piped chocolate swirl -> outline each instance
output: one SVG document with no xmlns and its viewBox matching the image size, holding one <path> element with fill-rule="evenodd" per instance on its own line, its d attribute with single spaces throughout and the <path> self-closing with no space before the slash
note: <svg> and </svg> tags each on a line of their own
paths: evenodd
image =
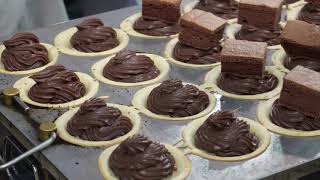
<svg viewBox="0 0 320 180">
<path fill-rule="evenodd" d="M 205 11 L 210 12 L 215 15 L 225 19 L 230 19 L 237 18 L 238 16 L 238 5 L 235 1 L 231 0 L 231 1 L 208 0 L 200 0 L 200 2 L 193 8 L 198 9 Z"/>
<path fill-rule="evenodd" d="M 93 18 L 85 20 L 75 27 L 77 27 L 78 31 L 71 37 L 70 42 L 73 48 L 77 49 L 78 51 L 85 52 L 99 52 L 109 50 L 114 48 L 119 45 L 119 41 L 117 38 L 117 34 L 116 32 L 113 28 L 105 26 L 101 20 L 96 18 Z"/>
<path fill-rule="evenodd" d="M 308 3 L 302 8 L 298 16 L 298 19 L 309 23 L 314 24 L 320 25 L 320 5 L 312 4 L 313 3 Z"/>
<path fill-rule="evenodd" d="M 67 131 L 73 136 L 78 137 L 81 139 L 91 141 L 109 141 L 124 135 L 128 133 L 132 128 L 132 124 L 129 118 L 125 116 L 123 116 L 120 110 L 114 107 L 110 107 L 106 105 L 103 99 L 98 98 L 94 98 L 83 103 L 77 112 L 67 124 Z"/>
<path fill-rule="evenodd" d="M 111 80 L 119 82 L 133 83 L 145 81 L 153 79 L 157 77 L 160 73 L 159 69 L 154 65 L 154 63 L 148 56 L 144 55 L 138 55 L 134 52 L 130 51 L 123 51 L 118 53 L 112 58 L 110 60 L 106 65 L 104 68 L 103 72 L 103 76 Z"/>
<path fill-rule="evenodd" d="M 167 36 L 176 34 L 180 32 L 181 30 L 180 26 L 176 23 L 170 23 L 159 20 L 149 19 L 141 17 L 134 23 L 133 28 L 134 30 L 143 34 L 153 36 Z"/>
<path fill-rule="evenodd" d="M 228 111 L 221 111 L 223 112 L 218 112 L 209 116 L 207 120 L 202 124 L 196 132 L 195 137 L 195 144 L 198 148 L 214 154 L 218 156 L 226 157 L 239 156 L 248 154 L 254 151 L 258 148 L 259 142 L 258 138 L 250 132 L 250 126 L 246 122 L 235 117 L 232 112 Z"/>
<path fill-rule="evenodd" d="M 48 51 L 44 46 L 40 44 L 39 39 L 35 35 L 31 33 L 24 32 L 22 33 L 18 33 L 11 37 L 9 40 L 3 41 L 4 46 L 6 47 L 2 53 L 1 60 L 3 64 L 5 69 L 9 71 L 22 71 L 29 70 L 44 66 L 49 63 Z"/>
<path fill-rule="evenodd" d="M 167 115 L 173 117 L 182 117 L 191 116 L 199 113 L 208 107 L 209 103 L 209 97 L 204 91 L 200 91 L 197 87 L 188 84 L 184 85 L 181 80 L 176 80 L 170 79 L 172 80 L 167 80 L 163 82 L 158 86 L 153 89 L 149 95 L 147 101 L 147 109 L 154 113 L 163 115 Z"/>
<path fill-rule="evenodd" d="M 136 135 L 128 139 L 120 144 L 112 153 L 109 159 L 109 165 L 112 171 L 118 178 L 122 180 L 126 179 L 135 180 L 160 180 L 168 177 L 172 175 L 175 170 L 175 159 L 166 148 L 164 145 L 148 140 L 147 138 L 140 135 Z"/>
<path fill-rule="evenodd" d="M 84 96 L 86 92 L 86 89 L 84 85 L 80 80 L 78 76 L 74 72 L 67 70 L 64 66 L 60 65 L 55 65 L 48 67 L 42 71 L 30 77 L 37 83 L 31 87 L 28 93 L 29 98 L 36 102 L 43 103 L 58 104 L 62 103 L 66 103 L 80 98 Z"/>
</svg>

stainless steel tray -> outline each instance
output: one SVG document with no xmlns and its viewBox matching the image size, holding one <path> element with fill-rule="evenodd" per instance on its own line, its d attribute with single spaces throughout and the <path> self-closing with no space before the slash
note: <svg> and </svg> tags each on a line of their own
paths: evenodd
<svg viewBox="0 0 320 180">
<path fill-rule="evenodd" d="M 320 141 L 317 139 L 298 139 L 282 137 L 273 134 L 271 143 L 268 149 L 261 155 L 253 159 L 245 161 L 232 163 L 211 161 L 192 155 L 189 156 L 192 162 L 192 172 L 188 179 L 192 180 L 211 179 L 260 179 L 281 172 L 317 159 L 320 157 Z M 48 148 L 36 156 L 47 170 L 48 169 L 57 179 L 84 180 L 90 179 L 94 180 L 103 178 L 99 174 L 97 166 L 97 158 L 103 149 L 99 148 L 84 148 L 61 142 Z M 28 118 L 15 110 L 4 106 L 0 104 L 0 122 L 6 126 L 25 146 L 30 148 L 39 143 L 34 125 Z M 154 140 L 172 144 L 180 140 L 182 128 L 186 125 L 186 122 L 180 123 L 160 122 L 143 117 L 143 126 L 140 132 Z M 238 113 L 242 116 L 255 119 L 256 101 L 240 101 L 227 98 L 221 98 L 217 95 L 218 100 L 217 109 L 231 110 L 241 107 Z M 163 55 L 163 50 L 167 40 L 144 40 L 130 37 L 130 43 L 128 49 Z M 98 95 L 108 95 L 110 102 L 130 105 L 130 100 L 136 89 L 115 89 L 101 83 Z M 70 69 L 90 74 L 90 68 L 94 62 L 102 58 L 83 58 L 68 56 L 60 53 L 59 62 Z M 70 21 L 33 31 L 43 42 L 53 43 L 54 36 L 63 30 L 78 24 L 84 18 Z M 170 77 L 197 84 L 201 84 L 205 74 L 208 71 L 185 69 L 172 66 Z M 102 19 L 105 23 L 114 27 L 119 27 L 120 22 L 127 17 L 139 11 L 140 7 L 132 7 L 97 15 L 95 16 Z M 52 121 L 62 113 L 56 110 L 33 109 L 31 113 L 32 117 L 38 121 Z M 18 77 L 4 75 L 0 75 L 0 89 L 11 86 Z M 3 40 L 9 37 L 3 37 Z"/>
</svg>

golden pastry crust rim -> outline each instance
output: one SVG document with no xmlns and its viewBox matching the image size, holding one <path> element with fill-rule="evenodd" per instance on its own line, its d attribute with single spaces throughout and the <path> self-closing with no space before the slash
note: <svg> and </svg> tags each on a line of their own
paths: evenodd
<svg viewBox="0 0 320 180">
<path fill-rule="evenodd" d="M 245 121 L 250 127 L 250 131 L 256 135 L 256 136 L 259 140 L 259 144 L 258 148 L 254 151 L 248 154 L 239 156 L 227 157 L 216 156 L 207 152 L 196 147 L 194 143 L 194 136 L 199 127 L 206 121 L 209 116 L 205 116 L 205 117 L 200 118 L 189 123 L 184 129 L 182 133 L 183 141 L 185 145 L 189 148 L 189 153 L 192 154 L 211 160 L 222 161 L 233 162 L 237 161 L 241 161 L 253 158 L 258 156 L 264 152 L 268 147 L 270 143 L 271 139 L 271 135 L 268 130 L 259 123 L 253 120 L 247 118 L 241 117 L 237 117 L 241 120 Z"/>
<path fill-rule="evenodd" d="M 137 19 L 141 17 L 142 15 L 142 13 L 140 12 L 135 14 L 134 14 L 128 17 L 121 22 L 120 27 L 123 31 L 124 31 L 129 35 L 135 37 L 146 39 L 164 39 L 176 37 L 179 35 L 177 34 L 175 34 L 167 36 L 156 36 L 146 35 L 138 32 L 133 29 L 133 25 Z"/>
<path fill-rule="evenodd" d="M 158 83 L 158 84 L 151 85 L 143 88 L 137 91 L 133 97 L 131 103 L 135 108 L 146 116 L 147 116 L 156 120 L 163 121 L 186 121 L 196 119 L 204 116 L 212 112 L 214 109 L 216 105 L 216 99 L 213 94 L 210 93 L 203 88 L 191 83 L 183 83 L 184 85 L 188 84 L 196 86 L 199 90 L 203 91 L 208 95 L 209 99 L 209 104 L 207 108 L 199 113 L 192 116 L 182 117 L 172 117 L 165 115 L 156 114 L 148 110 L 146 106 L 147 99 L 150 93 L 153 89 L 161 84 L 162 83 Z"/>
<path fill-rule="evenodd" d="M 114 48 L 106 51 L 88 53 L 79 51 L 71 47 L 70 40 L 74 33 L 78 31 L 76 27 L 72 27 L 61 32 L 54 38 L 54 44 L 60 52 L 71 56 L 88 57 L 94 57 L 105 56 L 109 55 L 114 54 L 126 48 L 129 42 L 129 36 L 124 32 L 120 29 L 112 28 L 116 31 L 117 35 L 117 39 L 119 40 L 120 44 Z"/>
<path fill-rule="evenodd" d="M 167 149 L 174 158 L 176 163 L 176 166 L 179 172 L 175 171 L 174 172 L 170 177 L 165 178 L 165 180 L 183 180 L 187 178 L 191 171 L 191 164 L 188 158 L 180 151 L 175 147 L 168 144 L 164 144 Z M 98 163 L 99 171 L 102 176 L 105 180 L 118 180 L 118 179 L 113 173 L 108 164 L 109 159 L 111 154 L 115 149 L 118 145 L 114 145 L 114 146 L 108 148 L 101 153 L 98 159 Z"/>
<path fill-rule="evenodd" d="M 107 103 L 108 106 L 118 108 L 124 116 L 128 117 L 133 125 L 132 129 L 126 134 L 124 135 L 109 141 L 90 141 L 81 139 L 77 137 L 72 136 L 67 130 L 66 127 L 68 123 L 74 115 L 79 109 L 79 107 L 71 109 L 59 117 L 55 122 L 57 128 L 57 132 L 60 138 L 67 142 L 84 147 L 107 147 L 111 146 L 115 144 L 118 144 L 125 140 L 129 137 L 135 135 L 140 130 L 141 122 L 141 118 L 139 114 L 134 108 L 127 106 L 117 104 Z"/>
<path fill-rule="evenodd" d="M 310 131 L 304 131 L 300 130 L 290 129 L 283 128 L 274 124 L 270 119 L 269 115 L 272 109 L 272 106 L 275 100 L 276 100 L 280 97 L 278 96 L 275 97 L 266 101 L 260 101 L 258 105 L 256 111 L 257 120 L 270 131 L 276 134 L 286 136 L 299 138 L 308 137 L 313 137 L 320 136 L 320 130 Z"/>
<path fill-rule="evenodd" d="M 39 103 L 34 101 L 29 98 L 28 93 L 30 89 L 36 82 L 28 76 L 22 78 L 18 80 L 14 83 L 13 87 L 19 89 L 20 93 L 19 96 L 21 100 L 29 104 L 39 107 L 43 107 L 57 109 L 61 109 L 75 107 L 80 105 L 87 100 L 93 97 L 97 93 L 99 86 L 99 81 L 95 80 L 90 76 L 84 73 L 79 72 L 75 72 L 76 74 L 79 78 L 86 88 L 86 94 L 82 97 L 73 101 L 61 104 L 49 104 Z"/>
<path fill-rule="evenodd" d="M 178 41 L 179 41 L 177 37 L 172 39 L 166 44 L 164 54 L 168 61 L 175 65 L 182 67 L 194 69 L 209 69 L 216 66 L 220 65 L 221 63 L 219 62 L 211 64 L 194 64 L 186 63 L 179 61 L 174 58 L 172 54 L 173 54 L 174 49 Z"/>
<path fill-rule="evenodd" d="M 217 79 L 219 78 L 221 71 L 221 66 L 217 66 L 207 73 L 205 77 L 204 84 L 200 85 L 211 92 L 214 92 L 222 95 L 223 96 L 235 99 L 246 100 L 258 100 L 269 99 L 279 94 L 282 88 L 284 74 L 281 72 L 275 67 L 271 66 L 267 66 L 265 67 L 268 72 L 274 75 L 278 79 L 278 83 L 276 87 L 276 88 L 271 91 L 265 93 L 254 95 L 239 95 L 230 93 L 225 91 L 221 89 L 217 86 Z"/>
<path fill-rule="evenodd" d="M 9 71 L 4 68 L 3 65 L 2 61 L 0 61 L 0 74 L 4 74 L 21 76 L 33 74 L 39 72 L 48 67 L 57 63 L 59 55 L 57 48 L 50 44 L 44 43 L 39 43 L 41 44 L 47 49 L 48 53 L 49 63 L 45 65 L 44 66 L 29 70 L 21 71 Z M 6 46 L 2 45 L 0 47 L 0 58 L 1 56 L 1 55 L 5 49 L 5 47 Z"/>
<path fill-rule="evenodd" d="M 111 80 L 103 76 L 103 70 L 108 62 L 111 61 L 109 60 L 115 56 L 115 55 L 105 58 L 95 63 L 91 68 L 91 72 L 96 79 L 103 83 L 114 86 L 121 87 L 139 87 L 148 85 L 156 83 L 161 81 L 165 79 L 168 75 L 170 71 L 170 66 L 168 62 L 162 57 L 158 55 L 145 53 L 137 53 L 137 55 L 145 55 L 149 57 L 154 63 L 154 64 L 160 72 L 160 73 L 156 78 L 149 80 L 135 83 L 131 83 L 119 82 Z"/>
</svg>

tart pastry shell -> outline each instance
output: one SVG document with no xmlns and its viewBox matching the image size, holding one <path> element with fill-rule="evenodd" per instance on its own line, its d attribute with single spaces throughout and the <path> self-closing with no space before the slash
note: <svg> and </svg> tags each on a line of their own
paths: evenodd
<svg viewBox="0 0 320 180">
<path fill-rule="evenodd" d="M 274 133 L 285 136 L 295 137 L 299 138 L 306 137 L 311 137 L 320 136 L 320 130 L 310 131 L 306 131 L 291 129 L 287 129 L 276 125 L 271 121 L 269 116 L 272 109 L 273 103 L 280 97 L 278 96 L 276 97 L 275 97 L 266 101 L 262 101 L 258 104 L 256 112 L 257 118 L 267 129 Z"/>
<path fill-rule="evenodd" d="M 273 75 L 278 79 L 278 83 L 276 87 L 276 88 L 271 91 L 265 93 L 254 95 L 239 95 L 230 93 L 223 90 L 218 87 L 217 82 L 218 79 L 221 73 L 221 66 L 217 66 L 207 73 L 205 77 L 204 84 L 202 85 L 201 86 L 208 90 L 212 92 L 215 92 L 224 96 L 236 99 L 249 100 L 258 100 L 269 99 L 279 94 L 282 88 L 284 74 L 277 69 L 276 67 L 270 66 L 266 66 L 266 71 Z"/>
<path fill-rule="evenodd" d="M 133 83 L 119 82 L 111 80 L 103 76 L 103 71 L 106 65 L 114 55 L 101 60 L 96 63 L 91 67 L 91 71 L 94 77 L 101 82 L 102 82 L 109 85 L 120 87 L 138 87 L 152 84 L 157 83 L 165 79 L 167 76 L 170 70 L 170 66 L 168 62 L 163 57 L 153 54 L 141 53 L 137 53 L 137 55 L 144 55 L 149 57 L 154 63 L 154 64 L 160 72 L 160 73 L 156 78 L 149 80 L 141 82 Z"/>
<path fill-rule="evenodd" d="M 132 107 L 130 107 L 122 105 L 107 103 L 108 106 L 118 108 L 124 116 L 128 117 L 133 125 L 132 129 L 126 134 L 122 136 L 109 141 L 90 141 L 81 139 L 70 134 L 69 133 L 66 128 L 68 123 L 76 113 L 79 109 L 79 107 L 71 109 L 59 117 L 55 122 L 55 123 L 57 127 L 57 132 L 60 138 L 69 143 L 85 147 L 101 147 L 99 146 L 107 147 L 111 146 L 115 144 L 118 144 L 137 133 L 140 129 L 141 123 L 141 119 L 139 113 Z"/>
<path fill-rule="evenodd" d="M 164 144 L 166 148 L 174 158 L 175 160 L 176 165 L 176 169 L 171 176 L 164 179 L 165 180 L 185 180 L 190 173 L 191 169 L 191 164 L 188 158 L 180 151 L 175 147 L 167 144 Z M 111 147 L 102 152 L 102 153 L 99 157 L 98 161 L 98 165 L 100 173 L 104 178 L 106 180 L 116 180 L 120 179 L 116 177 L 109 166 L 109 163 L 108 163 L 110 156 L 115 149 L 116 149 L 118 145 L 115 145 Z"/>
<path fill-rule="evenodd" d="M 241 117 L 239 117 L 239 119 L 245 121 L 250 127 L 250 132 L 255 134 L 256 136 L 259 140 L 259 144 L 258 148 L 254 151 L 248 154 L 239 156 L 227 157 L 216 156 L 216 155 L 209 153 L 196 147 L 194 141 L 194 137 L 199 127 L 207 120 L 208 116 L 207 116 L 200 118 L 189 123 L 184 129 L 182 134 L 183 138 L 183 142 L 188 149 L 189 147 L 189 153 L 192 154 L 211 160 L 224 161 L 229 161 L 231 162 L 236 161 L 240 161 L 250 159 L 255 157 L 261 154 L 266 150 L 269 145 L 271 140 L 271 136 L 267 129 L 257 122 L 253 120 L 247 118 Z"/>
<path fill-rule="evenodd" d="M 92 97 L 97 93 L 99 85 L 99 81 L 95 80 L 90 76 L 84 73 L 79 72 L 75 72 L 76 74 L 84 85 L 86 89 L 86 92 L 84 96 L 80 98 L 66 103 L 58 104 L 49 104 L 39 103 L 34 101 L 29 98 L 28 93 L 31 87 L 36 83 L 34 80 L 29 77 L 24 77 L 15 82 L 16 83 L 12 87 L 19 89 L 20 93 L 19 95 L 22 101 L 23 101 L 29 104 L 39 107 L 44 107 L 48 108 L 59 109 L 75 107 L 80 105 L 84 102 Z"/>
<path fill-rule="evenodd" d="M 283 63 L 287 56 L 283 48 L 280 49 L 273 53 L 271 58 L 272 60 L 272 62 L 281 72 L 288 73 L 290 70 L 285 67 Z"/>
<path fill-rule="evenodd" d="M 142 13 L 137 13 L 131 16 L 130 16 L 121 22 L 120 27 L 121 29 L 131 36 L 146 39 L 161 39 L 177 37 L 179 35 L 177 34 L 166 36 L 156 36 L 146 35 L 138 32 L 133 29 L 133 26 L 136 21 L 142 16 Z"/>
<path fill-rule="evenodd" d="M 9 71 L 5 69 L 3 64 L 1 60 L 0 63 L 0 74 L 16 75 L 19 76 L 28 75 L 36 73 L 43 70 L 44 69 L 48 67 L 57 63 L 59 55 L 57 48 L 49 44 L 44 43 L 40 43 L 47 49 L 48 53 L 49 63 L 41 67 L 40 67 L 33 69 L 22 71 Z M 5 47 L 6 46 L 2 45 L 0 47 L 0 58 L 1 56 L 1 55 L 5 49 Z"/>
<path fill-rule="evenodd" d="M 133 106 L 134 107 L 142 113 L 147 116 L 154 119 L 166 121 L 184 121 L 196 119 L 204 116 L 212 112 L 216 105 L 216 98 L 212 94 L 205 90 L 205 89 L 193 84 L 189 83 L 183 83 L 184 85 L 188 84 L 196 86 L 199 90 L 206 92 L 209 98 L 209 103 L 208 107 L 199 113 L 191 116 L 181 117 L 171 117 L 167 115 L 164 115 L 156 114 L 147 109 L 146 104 L 147 104 L 147 100 L 150 93 L 154 88 L 160 85 L 160 82 L 159 84 L 151 85 L 143 88 L 136 92 L 136 93 L 133 97 L 131 102 Z"/>
<path fill-rule="evenodd" d="M 167 44 L 165 48 L 165 53 L 164 51 L 165 56 L 168 60 L 169 61 L 175 65 L 182 67 L 194 69 L 208 69 L 216 66 L 222 64 L 219 62 L 211 64 L 197 64 L 185 63 L 177 60 L 173 57 L 174 49 L 179 40 L 178 40 L 177 36 L 176 38 L 170 40 Z"/>
<path fill-rule="evenodd" d="M 78 31 L 76 27 L 72 27 L 60 33 L 55 37 L 54 42 L 55 46 L 57 47 L 59 51 L 65 54 L 73 56 L 92 57 L 105 56 L 109 55 L 114 54 L 126 48 L 129 42 L 129 38 L 127 34 L 120 29 L 118 29 L 114 28 L 117 34 L 117 38 L 119 41 L 119 45 L 112 49 L 104 51 L 98 52 L 90 52 L 92 53 L 82 52 L 77 50 L 73 48 L 70 42 L 71 37 Z"/>
</svg>

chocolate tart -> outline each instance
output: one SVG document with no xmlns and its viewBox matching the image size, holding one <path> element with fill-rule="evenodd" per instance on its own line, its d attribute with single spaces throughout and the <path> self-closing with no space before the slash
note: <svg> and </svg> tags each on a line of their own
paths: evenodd
<svg viewBox="0 0 320 180">
<path fill-rule="evenodd" d="M 200 127 L 207 119 L 210 115 L 203 117 L 195 120 L 189 123 L 184 129 L 182 134 L 183 140 L 183 144 L 185 144 L 181 147 L 187 147 L 189 151 L 190 152 L 187 153 L 196 155 L 210 160 L 225 161 L 240 161 L 245 160 L 256 157 L 257 156 L 261 154 L 266 150 L 270 143 L 271 137 L 270 133 L 262 125 L 255 121 L 247 118 L 242 117 L 238 117 L 238 119 L 246 122 L 250 127 L 250 132 L 254 134 L 257 138 L 259 140 L 259 144 L 256 150 L 248 154 L 237 156 L 224 157 L 222 156 L 217 156 L 213 154 L 200 149 L 195 145 L 195 138 L 194 138 L 197 131 Z"/>
<path fill-rule="evenodd" d="M 148 98 L 151 92 L 152 91 L 162 83 L 158 83 L 160 84 L 151 85 L 143 88 L 136 92 L 136 93 L 133 97 L 131 102 L 133 106 L 134 107 L 142 113 L 147 116 L 154 119 L 168 121 L 180 121 L 191 120 L 202 117 L 210 113 L 214 109 L 216 105 L 216 101 L 215 97 L 203 88 L 193 84 L 189 83 L 183 83 L 183 85 L 192 85 L 196 87 L 207 94 L 209 99 L 209 103 L 207 107 L 202 111 L 196 114 L 191 116 L 179 117 L 172 117 L 168 115 L 163 115 L 152 112 L 146 107 L 147 101 Z"/>
<path fill-rule="evenodd" d="M 39 43 L 42 45 L 47 49 L 48 55 L 49 63 L 43 66 L 36 68 L 27 70 L 19 71 L 10 71 L 5 69 L 4 65 L 0 59 L 0 74 L 18 75 L 19 76 L 28 75 L 36 73 L 43 70 L 43 69 L 54 64 L 58 61 L 59 53 L 56 47 L 46 43 Z M 6 49 L 4 45 L 1 45 L 0 48 L 0 57 L 5 49 Z"/>
<path fill-rule="evenodd" d="M 78 106 L 95 95 L 98 91 L 99 83 L 97 80 L 95 80 L 90 76 L 84 73 L 79 72 L 75 72 L 75 73 L 78 77 L 85 87 L 86 92 L 85 92 L 84 96 L 80 98 L 66 103 L 58 104 L 48 104 L 36 102 L 31 99 L 28 94 L 32 86 L 36 84 L 36 83 L 30 76 L 24 77 L 16 81 L 13 86 L 14 87 L 20 90 L 20 94 L 19 95 L 22 101 L 35 106 L 42 107 L 57 109 L 68 108 Z"/>
<path fill-rule="evenodd" d="M 179 40 L 177 39 L 179 38 L 174 38 L 169 41 L 166 46 L 165 49 L 164 53 L 166 58 L 172 63 L 178 66 L 184 67 L 186 68 L 197 69 L 201 68 L 202 69 L 207 69 L 220 65 L 221 63 L 219 62 L 211 64 L 196 64 L 186 63 L 175 59 L 173 55 L 174 49 Z"/>
<path fill-rule="evenodd" d="M 114 107 L 120 110 L 122 115 L 123 115 L 129 118 L 131 123 L 132 123 L 132 128 L 129 132 L 122 136 L 121 136 L 109 141 L 92 141 L 81 139 L 70 134 L 67 130 L 67 124 L 78 111 L 79 107 L 71 109 L 59 117 L 55 122 L 55 123 L 57 127 L 57 132 L 60 138 L 61 138 L 65 141 L 70 143 L 73 144 L 86 147 L 94 147 L 103 146 L 107 147 L 120 143 L 129 137 L 135 134 L 139 131 L 141 123 L 141 119 L 139 114 L 138 113 L 134 108 L 122 105 L 116 104 L 108 103 L 106 104 L 110 107 Z M 103 98 L 105 97 L 101 97 L 99 98 Z"/>
<path fill-rule="evenodd" d="M 225 38 L 228 39 L 236 39 L 236 35 L 238 31 L 239 32 L 242 26 L 242 25 L 235 23 L 233 24 L 231 24 L 226 27 L 225 32 Z M 278 45 L 268 46 L 268 49 L 271 50 L 280 49 L 281 47 L 281 46 L 279 43 Z M 284 26 L 281 21 L 279 24 L 283 29 Z"/>
<path fill-rule="evenodd" d="M 274 102 L 280 97 L 278 96 L 275 97 L 266 101 L 262 101 L 258 104 L 256 112 L 257 119 L 269 130 L 274 133 L 281 135 L 293 137 L 311 137 L 320 136 L 320 130 L 309 131 L 305 131 L 292 129 L 288 129 L 278 126 L 271 121 L 269 116 L 272 109 Z"/>
<path fill-rule="evenodd" d="M 288 22 L 290 20 L 295 20 L 299 18 L 299 15 L 301 11 L 308 3 L 303 0 L 300 1 L 299 0 L 296 4 L 295 2 L 295 6 L 289 7 L 288 12 L 287 18 Z M 302 19 L 301 21 L 303 21 Z"/>
<path fill-rule="evenodd" d="M 277 69 L 276 67 L 270 66 L 266 66 L 266 71 L 271 74 L 275 76 L 277 78 L 278 82 L 277 86 L 271 91 L 265 93 L 253 95 L 242 95 L 234 94 L 227 92 L 223 90 L 217 86 L 217 81 L 221 73 L 221 66 L 217 66 L 207 73 L 205 77 L 204 84 L 200 85 L 204 88 L 212 92 L 215 92 L 224 96 L 236 99 L 251 100 L 265 99 L 269 99 L 279 94 L 281 90 L 283 82 L 283 78 L 284 74 Z"/>
<path fill-rule="evenodd" d="M 173 173 L 173 174 L 166 178 L 164 179 L 169 180 L 185 180 L 190 173 L 191 169 L 191 164 L 187 157 L 179 150 L 175 147 L 168 144 L 163 144 L 173 157 L 175 161 L 175 168 L 176 168 Z M 108 148 L 104 151 L 101 154 L 98 159 L 98 165 L 100 173 L 103 177 L 106 180 L 118 180 L 119 178 L 115 176 L 113 172 L 110 167 L 109 161 L 110 157 L 113 152 L 119 145 L 115 145 Z"/>
<path fill-rule="evenodd" d="M 179 33 L 171 35 L 167 36 L 156 36 L 146 35 L 136 31 L 133 27 L 134 23 L 140 18 L 142 17 L 142 15 L 141 13 L 137 13 L 131 16 L 130 16 L 121 22 L 120 27 L 121 29 L 131 36 L 136 37 L 137 37 L 145 39 L 163 39 L 177 37 Z"/>
<path fill-rule="evenodd" d="M 185 12 L 183 13 L 187 13 L 190 12 L 193 8 L 194 10 L 194 8 L 199 2 L 199 0 L 194 0 L 190 2 L 185 5 L 183 11 Z M 237 22 L 237 18 L 235 18 L 227 20 L 228 25 L 229 24 L 232 24 Z M 237 2 L 239 2 L 239 0 L 234 0 Z"/>
<path fill-rule="evenodd" d="M 153 62 L 156 67 L 160 72 L 158 76 L 153 79 L 150 79 L 150 80 L 133 83 L 124 82 L 120 82 L 109 79 L 104 76 L 103 77 L 103 72 L 106 65 L 107 65 L 111 58 L 113 58 L 115 55 L 106 58 L 101 60 L 96 63 L 91 67 L 91 71 L 94 77 L 98 80 L 106 84 L 114 86 L 123 87 L 136 87 L 143 86 L 156 83 L 161 81 L 166 78 L 170 70 L 170 66 L 166 60 L 162 57 L 158 55 L 145 53 L 137 53 L 137 55 L 144 55 L 150 58 Z"/>
<path fill-rule="evenodd" d="M 83 52 L 79 51 L 72 47 L 71 42 L 70 44 L 71 37 L 79 30 L 75 27 L 72 27 L 60 33 L 55 37 L 54 42 L 55 46 L 57 47 L 59 51 L 65 54 L 73 56 L 91 57 L 100 56 L 105 56 L 113 54 L 118 52 L 125 48 L 128 44 L 129 42 L 129 38 L 127 34 L 120 29 L 113 28 L 116 32 L 119 43 L 115 48 L 109 50 L 98 52 Z"/>
</svg>

